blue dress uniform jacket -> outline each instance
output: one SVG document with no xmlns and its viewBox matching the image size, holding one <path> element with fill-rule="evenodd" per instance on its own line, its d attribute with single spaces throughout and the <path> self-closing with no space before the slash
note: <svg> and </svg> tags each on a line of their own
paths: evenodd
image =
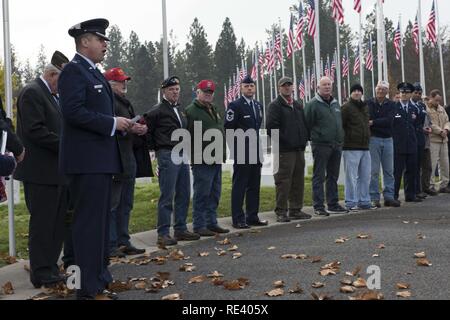
<svg viewBox="0 0 450 320">
<path fill-rule="evenodd" d="M 58 85 L 61 98 L 60 102 L 64 119 L 63 124 L 60 155 L 60 169 L 65 174 L 116 174 L 121 172 L 121 167 L 116 136 L 111 136 L 114 123 L 113 93 L 109 84 L 98 69 L 94 69 L 83 57 L 77 55 L 70 63 L 66 65 L 60 76 Z"/>
<path fill-rule="evenodd" d="M 416 128 L 418 120 L 418 115 L 417 108 L 408 101 L 408 113 L 404 110 L 402 105 L 400 102 L 395 105 L 395 108 L 393 130 L 394 146 L 395 154 L 417 154 L 417 141 Z"/>
<path fill-rule="evenodd" d="M 235 138 L 234 158 L 235 162 L 234 166 L 232 194 L 232 218 L 233 226 L 238 228 L 247 224 L 254 224 L 260 222 L 258 215 L 260 198 L 261 170 L 262 166 L 259 158 L 262 153 L 259 137 L 259 131 L 261 127 L 263 118 L 262 110 L 263 106 L 258 102 L 253 99 L 253 108 L 243 96 L 230 104 L 225 117 L 225 121 L 224 125 L 226 130 L 237 130 L 242 129 L 245 133 L 249 130 L 256 130 L 257 144 L 250 144 L 246 138 L 245 149 L 245 163 L 238 163 L 237 160 L 242 159 L 242 155 L 237 154 L 238 149 L 236 144 L 237 140 Z M 243 207 L 244 199 L 246 199 L 246 211 L 244 212 Z M 249 156 L 252 152 L 252 157 Z M 258 158 L 254 159 L 255 155 Z"/>
<path fill-rule="evenodd" d="M 426 135 L 423 130 L 425 123 L 427 115 L 426 106 L 421 102 L 414 103 L 412 100 L 411 103 L 416 109 L 417 111 L 416 129 L 416 133 L 418 146 L 424 148 L 426 143 Z"/>
</svg>

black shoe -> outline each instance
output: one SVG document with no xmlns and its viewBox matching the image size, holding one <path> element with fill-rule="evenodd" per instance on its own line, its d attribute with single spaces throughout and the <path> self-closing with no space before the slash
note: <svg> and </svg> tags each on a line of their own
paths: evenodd
<svg viewBox="0 0 450 320">
<path fill-rule="evenodd" d="M 385 200 L 384 205 L 386 207 L 392 207 L 396 208 L 401 207 L 401 202 L 397 200 L 392 199 L 390 200 Z"/>
<path fill-rule="evenodd" d="M 379 200 L 375 200 L 373 201 L 372 202 L 372 206 L 374 206 L 378 208 L 381 208 L 382 207 L 380 202 Z"/>
<path fill-rule="evenodd" d="M 160 246 L 166 247 L 167 246 L 173 246 L 177 245 L 177 241 L 169 235 L 166 235 L 162 236 L 158 236 L 157 244 Z"/>
<path fill-rule="evenodd" d="M 147 251 L 144 249 L 139 249 L 133 246 L 134 245 L 128 245 L 130 246 L 125 246 L 121 247 L 121 251 L 126 255 L 138 255 L 143 254 Z"/>
<path fill-rule="evenodd" d="M 104 300 L 114 300 L 114 301 L 119 299 L 118 295 L 115 293 L 105 289 L 105 290 L 96 297 L 96 300 L 102 300 L 102 299 L 97 299 L 102 296 L 107 299 L 103 299 Z"/>
<path fill-rule="evenodd" d="M 237 224 L 233 224 L 233 228 L 238 229 L 250 229 L 251 227 L 245 223 L 239 223 Z"/>
<path fill-rule="evenodd" d="M 339 205 L 338 205 L 334 207 L 329 207 L 327 211 L 331 214 L 344 214 L 349 213 L 349 211 L 341 206 Z"/>
<path fill-rule="evenodd" d="M 277 218 L 277 222 L 280 223 L 287 223 L 291 222 L 291 221 L 287 215 L 278 215 Z"/>
<path fill-rule="evenodd" d="M 220 227 L 221 226 L 214 226 L 212 227 L 208 227 L 208 230 L 213 232 L 217 234 L 227 234 L 231 231 L 229 229 L 225 229 Z"/>
<path fill-rule="evenodd" d="M 195 241 L 200 239 L 200 235 L 196 233 L 192 233 L 186 230 L 186 231 L 181 232 L 179 231 L 175 231 L 174 236 L 177 241 Z"/>
<path fill-rule="evenodd" d="M 322 216 L 327 217 L 331 215 L 324 209 L 315 209 L 314 213 L 316 213 L 314 214 L 318 216 Z"/>
<path fill-rule="evenodd" d="M 312 216 L 301 211 L 300 212 L 290 213 L 289 215 L 289 219 L 294 220 L 308 220 L 312 218 Z"/>
<path fill-rule="evenodd" d="M 414 198 L 410 199 L 406 199 L 405 202 L 412 203 L 420 203 L 424 201 L 422 200 L 417 198 Z"/>
<path fill-rule="evenodd" d="M 255 221 L 250 221 L 246 223 L 250 226 L 260 227 L 264 226 L 268 226 L 269 224 L 270 223 L 266 220 L 259 220 Z"/>
<path fill-rule="evenodd" d="M 424 190 L 424 194 L 425 193 L 431 196 L 436 196 L 438 195 L 438 191 L 437 193 L 434 189 L 427 189 L 429 190 Z"/>
<path fill-rule="evenodd" d="M 115 249 L 114 249 L 110 252 L 109 256 L 110 260 L 112 258 L 125 258 L 126 256 L 126 255 L 123 251 L 118 248 L 117 248 Z"/>
<path fill-rule="evenodd" d="M 416 197 L 417 198 L 424 200 L 427 199 L 427 194 L 423 193 L 419 193 L 421 194 L 417 194 Z"/>
<path fill-rule="evenodd" d="M 49 276 L 37 279 L 32 276 L 31 277 L 31 281 L 34 287 L 37 289 L 44 287 L 49 288 L 53 287 L 61 283 L 65 283 L 66 282 L 66 278 L 65 276 L 57 275 L 51 275 Z"/>
<path fill-rule="evenodd" d="M 211 231 L 207 229 L 202 229 L 198 230 L 193 231 L 201 237 L 212 237 L 216 236 L 216 233 Z"/>
</svg>

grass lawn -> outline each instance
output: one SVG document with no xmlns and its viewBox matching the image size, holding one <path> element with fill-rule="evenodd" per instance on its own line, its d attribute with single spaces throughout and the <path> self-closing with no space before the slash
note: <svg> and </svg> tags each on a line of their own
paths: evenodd
<svg viewBox="0 0 450 320">
<path fill-rule="evenodd" d="M 130 234 L 151 230 L 156 228 L 157 218 L 157 206 L 159 195 L 159 188 L 156 182 L 151 184 L 139 184 L 136 186 L 134 207 L 130 224 Z M 15 206 L 15 219 L 16 237 L 17 257 L 26 259 L 28 255 L 27 247 L 29 215 L 23 199 L 21 203 Z M 7 205 L 0 207 L 0 267 L 5 265 L 4 259 L 8 254 L 8 214 Z M 220 217 L 224 217 L 231 216 L 231 176 L 229 172 L 224 172 L 222 196 L 218 213 Z M 266 212 L 274 210 L 275 200 L 275 187 L 263 187 L 261 190 L 261 212 Z M 305 206 L 312 206 L 311 178 L 305 178 Z M 192 212 L 189 213 L 189 220 L 191 223 L 192 217 Z M 343 195 L 343 189 L 341 186 L 340 191 L 341 198 Z"/>
</svg>

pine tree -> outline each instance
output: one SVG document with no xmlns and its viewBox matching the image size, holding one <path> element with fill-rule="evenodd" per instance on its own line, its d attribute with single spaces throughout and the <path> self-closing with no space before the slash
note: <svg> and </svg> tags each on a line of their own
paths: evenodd
<svg viewBox="0 0 450 320">
<path fill-rule="evenodd" d="M 29 60 L 27 60 L 21 71 L 22 75 L 22 79 L 24 86 L 33 80 L 34 80 L 35 76 L 35 72 L 32 67 Z"/>
<path fill-rule="evenodd" d="M 113 25 L 110 29 L 108 35 L 110 41 L 108 47 L 108 52 L 104 63 L 105 69 L 109 69 L 117 67 L 123 67 L 125 63 L 126 59 L 125 54 L 125 43 L 122 36 L 120 29 L 117 25 Z"/>
<path fill-rule="evenodd" d="M 45 49 L 43 45 L 41 45 L 40 48 L 37 59 L 37 63 L 35 71 L 35 76 L 36 78 L 42 75 L 47 64 L 49 63 L 47 57 L 45 53 Z"/>
</svg>

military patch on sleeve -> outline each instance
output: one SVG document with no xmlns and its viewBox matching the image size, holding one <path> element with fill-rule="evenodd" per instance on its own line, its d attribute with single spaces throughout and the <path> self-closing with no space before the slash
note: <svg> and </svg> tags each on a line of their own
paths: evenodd
<svg viewBox="0 0 450 320">
<path fill-rule="evenodd" d="M 229 122 L 230 122 L 234 121 L 235 115 L 235 114 L 234 110 L 230 109 L 227 112 L 226 116 L 226 120 Z"/>
</svg>

